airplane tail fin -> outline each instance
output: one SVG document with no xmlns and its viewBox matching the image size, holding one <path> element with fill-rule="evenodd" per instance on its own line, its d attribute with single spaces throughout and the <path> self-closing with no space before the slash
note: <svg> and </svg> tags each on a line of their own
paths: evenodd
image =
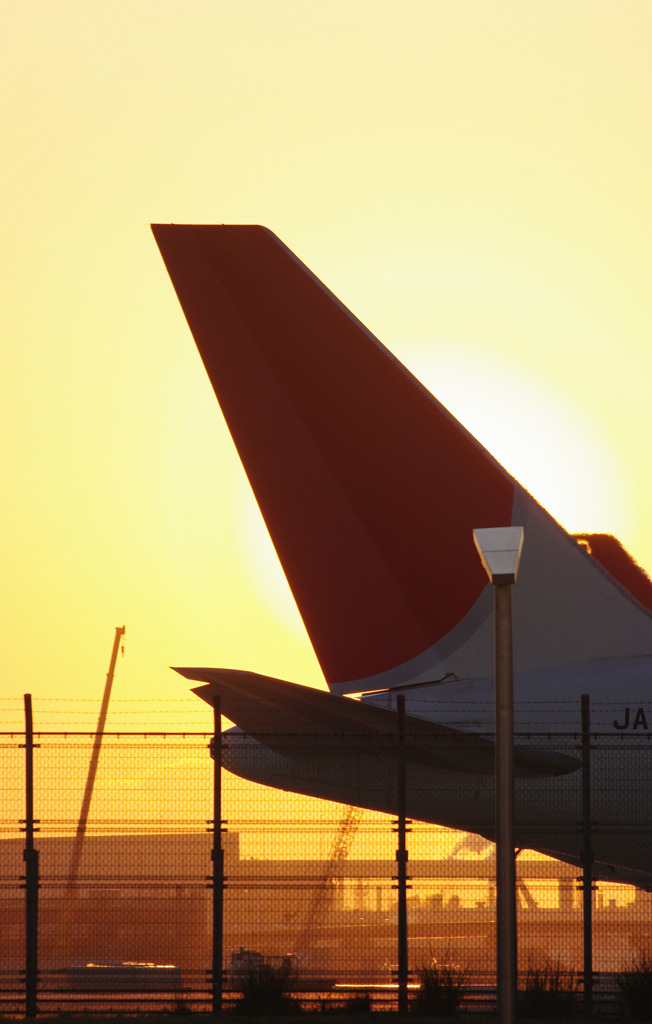
<svg viewBox="0 0 652 1024">
<path fill-rule="evenodd" d="M 472 529 L 511 525 L 525 526 L 525 541 L 515 604 L 515 669 L 545 667 L 601 657 L 652 653 L 652 616 L 597 564 L 295 256 L 274 234 L 260 226 L 153 225 L 152 229 L 329 686 L 340 693 L 395 686 L 454 673 L 458 678 L 490 675 L 493 655 L 490 588 L 474 547 Z"/>
</svg>

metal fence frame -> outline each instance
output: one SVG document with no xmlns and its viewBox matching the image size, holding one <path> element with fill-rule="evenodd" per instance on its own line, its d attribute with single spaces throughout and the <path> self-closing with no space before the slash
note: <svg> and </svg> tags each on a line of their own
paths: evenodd
<svg viewBox="0 0 652 1024">
<path fill-rule="evenodd" d="M 25 759 L 25 817 L 18 825 L 24 833 L 24 853 L 25 873 L 18 883 L 24 887 L 24 969 L 5 979 L 0 996 L 8 1011 L 17 1012 L 22 1002 L 26 1017 L 36 1016 L 40 1000 L 49 1011 L 54 1005 L 70 1010 L 85 1005 L 84 998 L 73 998 L 72 993 L 44 992 L 38 961 L 39 901 L 44 881 L 39 875 L 39 852 L 36 848 L 36 833 L 43 824 L 34 817 L 34 750 L 50 738 L 93 737 L 88 733 L 34 733 L 30 706 L 26 705 L 26 723 L 24 735 L 6 734 L 11 740 L 24 739 Z M 223 819 L 221 754 L 224 741 L 220 731 L 220 709 L 218 701 L 214 708 L 212 784 L 212 818 L 206 820 L 206 828 L 212 835 L 211 870 L 202 881 L 211 891 L 212 944 L 209 970 L 199 972 L 192 991 L 184 995 L 184 1002 L 198 1009 L 210 1008 L 216 1013 L 237 998 L 232 979 L 224 976 L 224 888 L 239 882 L 225 878 L 223 839 L 228 823 Z M 595 888 L 592 878 L 590 765 L 592 748 L 588 707 L 583 706 L 582 733 L 569 733 L 569 739 L 583 755 L 582 815 L 577 824 L 583 835 L 583 873 L 578 881 L 583 893 L 583 939 L 584 945 L 582 998 L 587 1009 L 591 1008 L 594 998 L 594 978 L 591 947 L 592 937 L 592 916 Z M 408 1005 L 408 984 L 414 984 L 408 966 L 407 893 L 412 880 L 408 874 L 407 832 L 410 826 L 399 798 L 396 818 L 387 826 L 395 829 L 397 838 L 395 883 L 397 903 L 395 983 L 374 994 L 375 1001 L 405 1009 Z M 105 1007 L 135 1010 L 150 1010 L 154 1006 L 179 1003 L 179 994 L 173 991 L 145 993 L 135 990 L 131 992 L 117 991 L 102 1001 Z M 200 739 L 207 747 L 210 736 L 204 733 L 154 733 L 114 734 L 119 738 L 136 737 L 154 742 L 159 738 Z M 476 978 L 472 1004 L 479 1006 L 493 999 L 494 985 L 492 977 Z M 333 999 L 332 992 L 301 992 L 303 1001 Z M 404 757 L 398 756 L 398 793 L 404 792 L 405 778 Z M 351 995 L 369 990 L 353 985 L 347 990 Z M 400 729 L 396 740 L 400 755 L 404 747 Z"/>
</svg>

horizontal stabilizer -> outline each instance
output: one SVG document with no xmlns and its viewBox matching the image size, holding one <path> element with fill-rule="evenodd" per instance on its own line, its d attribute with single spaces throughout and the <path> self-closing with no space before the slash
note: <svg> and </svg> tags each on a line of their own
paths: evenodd
<svg viewBox="0 0 652 1024">
<path fill-rule="evenodd" d="M 356 750 L 395 756 L 399 722 L 396 712 L 278 679 L 246 671 L 210 668 L 175 668 L 182 676 L 208 684 L 192 690 L 210 705 L 216 693 L 221 697 L 221 712 L 247 734 L 259 738 L 268 747 L 282 753 L 303 749 L 312 756 Z M 494 742 L 490 739 L 405 715 L 405 737 L 406 761 L 452 771 L 488 775 L 494 772 Z M 580 764 L 575 758 L 553 751 L 516 747 L 515 752 L 515 775 L 520 776 L 550 776 L 576 771 Z"/>
</svg>

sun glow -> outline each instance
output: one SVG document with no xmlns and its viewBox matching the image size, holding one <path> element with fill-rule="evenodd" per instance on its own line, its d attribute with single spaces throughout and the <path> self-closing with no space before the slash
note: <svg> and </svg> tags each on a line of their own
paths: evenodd
<svg viewBox="0 0 652 1024">
<path fill-rule="evenodd" d="M 476 346 L 449 340 L 424 339 L 401 346 L 400 356 L 413 373 L 519 482 L 570 532 L 612 532 L 625 536 L 630 528 L 627 498 L 628 492 L 626 473 L 612 440 L 602 424 L 567 392 L 515 362 L 486 352 Z"/>
<path fill-rule="evenodd" d="M 396 354 L 421 382 L 568 532 L 610 532 L 626 538 L 631 527 L 628 501 L 630 497 L 626 469 L 606 428 L 566 391 L 514 361 L 483 350 L 478 345 L 445 339 L 424 338 L 394 345 Z M 283 629 L 296 636 L 306 636 L 303 624 L 259 509 L 247 484 L 243 479 L 233 506 L 233 531 L 237 547 L 236 555 L 253 591 Z"/>
</svg>

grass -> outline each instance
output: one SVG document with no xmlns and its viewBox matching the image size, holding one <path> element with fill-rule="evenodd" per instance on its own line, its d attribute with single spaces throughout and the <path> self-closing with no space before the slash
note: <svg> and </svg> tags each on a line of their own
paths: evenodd
<svg viewBox="0 0 652 1024">
<path fill-rule="evenodd" d="M 652 1020 L 652 958 L 645 953 L 638 962 L 628 971 L 622 973 L 618 979 L 619 988 L 623 998 L 624 1008 L 627 1014 L 634 1020 Z"/>
<path fill-rule="evenodd" d="M 458 1011 L 466 990 L 469 974 L 467 970 L 447 962 L 434 963 L 420 967 L 416 972 L 420 986 L 412 1000 L 411 1007 L 414 1012 L 438 1017 L 455 1015 Z"/>
<path fill-rule="evenodd" d="M 257 1016 L 274 1016 L 299 1012 L 300 1008 L 296 1001 L 288 996 L 287 993 L 292 976 L 291 966 L 285 962 L 277 966 L 267 963 L 253 965 L 240 972 L 237 979 L 237 988 L 242 992 L 242 996 L 235 1006 L 235 1013 Z"/>
<path fill-rule="evenodd" d="M 563 970 L 559 964 L 547 963 L 540 967 L 529 967 L 525 977 L 525 984 L 518 997 L 519 1013 L 527 1017 L 549 1017 L 554 1018 L 571 1013 L 576 1007 L 575 996 L 579 989 L 579 982 L 574 973 Z"/>
</svg>

